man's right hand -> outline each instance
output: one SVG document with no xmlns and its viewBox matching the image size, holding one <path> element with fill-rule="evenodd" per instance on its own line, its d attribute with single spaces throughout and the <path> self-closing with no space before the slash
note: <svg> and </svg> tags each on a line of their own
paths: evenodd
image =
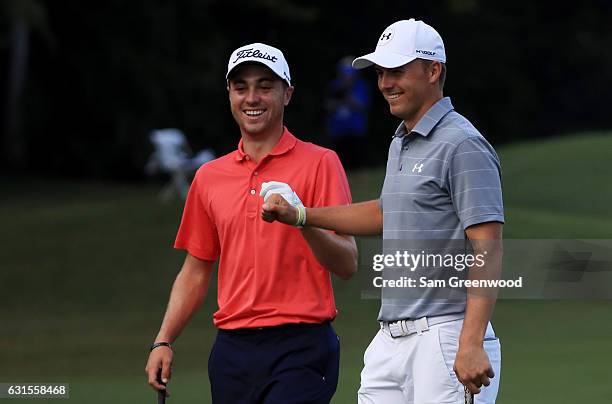
<svg viewBox="0 0 612 404">
<path fill-rule="evenodd" d="M 161 374 L 162 382 L 167 383 L 171 377 L 171 368 L 173 357 L 173 353 L 170 347 L 162 346 L 154 349 L 150 353 L 147 364 L 145 368 L 145 371 L 148 377 L 148 382 L 152 388 L 158 391 L 161 390 L 166 390 L 166 395 L 169 396 L 169 395 L 165 386 L 157 381 L 157 374 L 159 369 L 161 369 Z"/>
<path fill-rule="evenodd" d="M 185 326 L 204 300 L 206 295 L 213 270 L 214 261 L 200 259 L 187 253 L 184 263 L 173 285 L 165 315 L 158 333 L 154 340 L 156 342 L 172 342 L 178 337 Z M 149 383 L 156 391 L 168 391 L 163 385 L 157 382 L 157 372 L 161 369 L 161 377 L 163 382 L 167 383 L 171 376 L 171 367 L 173 359 L 173 353 L 170 347 L 162 345 L 151 350 L 145 369 Z"/>
</svg>

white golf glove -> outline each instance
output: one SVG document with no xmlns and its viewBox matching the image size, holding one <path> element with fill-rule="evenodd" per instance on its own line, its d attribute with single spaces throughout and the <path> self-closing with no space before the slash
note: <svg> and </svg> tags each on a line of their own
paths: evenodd
<svg viewBox="0 0 612 404">
<path fill-rule="evenodd" d="M 264 199 L 266 203 L 270 196 L 274 194 L 278 194 L 282 196 L 290 205 L 294 207 L 303 206 L 303 203 L 297 195 L 288 184 L 280 182 L 275 181 L 263 182 L 260 194 Z"/>
</svg>

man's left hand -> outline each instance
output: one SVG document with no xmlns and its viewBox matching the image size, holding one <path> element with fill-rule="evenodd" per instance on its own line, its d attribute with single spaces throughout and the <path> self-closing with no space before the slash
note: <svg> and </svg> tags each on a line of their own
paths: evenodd
<svg viewBox="0 0 612 404">
<path fill-rule="evenodd" d="M 270 197 L 262 207 L 261 216 L 263 220 L 270 223 L 276 221 L 290 225 L 295 225 L 298 216 L 297 209 L 290 204 L 279 194 L 272 194 Z"/>
<path fill-rule="evenodd" d="M 453 367 L 458 380 L 474 394 L 478 394 L 483 386 L 489 386 L 491 378 L 495 376 L 487 354 L 484 349 L 482 344 L 465 345 L 460 344 L 458 350 Z"/>
<path fill-rule="evenodd" d="M 290 225 L 296 225 L 298 215 L 296 206 L 303 206 L 301 200 L 288 184 L 275 181 L 271 181 L 262 183 L 260 195 L 264 198 L 264 202 L 261 213 L 262 219 L 267 222 L 278 221 Z"/>
</svg>

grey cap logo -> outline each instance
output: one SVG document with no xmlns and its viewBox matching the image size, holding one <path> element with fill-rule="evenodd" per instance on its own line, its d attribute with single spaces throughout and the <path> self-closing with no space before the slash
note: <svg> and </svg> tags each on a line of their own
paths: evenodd
<svg viewBox="0 0 612 404">
<path fill-rule="evenodd" d="M 436 52 L 425 50 L 423 50 L 417 49 L 416 52 L 417 53 L 425 55 L 433 56 L 437 53 Z"/>
</svg>

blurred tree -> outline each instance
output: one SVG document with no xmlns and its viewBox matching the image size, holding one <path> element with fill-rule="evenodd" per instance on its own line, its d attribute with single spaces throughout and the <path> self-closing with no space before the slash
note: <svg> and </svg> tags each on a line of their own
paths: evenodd
<svg viewBox="0 0 612 404">
<path fill-rule="evenodd" d="M 606 67 L 612 62 L 612 32 L 608 27 L 612 11 L 612 3 L 602 0 L 565 5 L 551 0 L 530 3 L 451 0 L 440 2 L 395 1 L 356 3 L 346 0 L 316 2 L 301 0 L 107 0 L 99 3 L 76 0 L 0 0 L 1 21 L 0 44 L 8 81 L 0 83 L 4 110 L 3 158 L 0 163 L 59 174 L 138 179 L 149 152 L 148 133 L 154 128 L 177 127 L 185 132 L 194 148 L 213 147 L 219 155 L 235 148 L 239 134 L 228 109 L 224 77 L 228 54 L 236 47 L 253 41 L 267 42 L 285 51 L 297 90 L 285 117 L 288 125 L 303 138 L 318 142 L 324 126 L 323 98 L 325 85 L 334 74 L 336 61 L 349 54 L 361 54 L 374 50 L 378 34 L 394 20 L 412 18 L 423 19 L 438 29 L 447 44 L 448 74 L 445 93 L 453 98 L 457 110 L 469 116 L 492 142 L 497 143 L 518 139 L 612 126 L 612 115 L 607 112 L 607 101 L 612 95 L 612 71 Z M 389 136 L 397 124 L 381 96 L 373 97 L 368 147 L 372 165 L 385 160 Z M 376 81 L 372 71 L 364 73 L 375 95 Z"/>
<path fill-rule="evenodd" d="M 5 110 L 5 120 L 4 125 L 5 129 L 3 141 L 4 151 L 4 159 L 7 165 L 12 168 L 25 168 L 26 162 L 26 148 L 27 142 L 26 135 L 22 129 L 22 96 L 25 85 L 29 50 L 29 38 L 31 29 L 38 29 L 46 32 L 46 16 L 44 7 L 37 0 L 3 0 L 0 4 L 0 12 L 9 26 L 8 43 L 9 53 L 7 90 Z"/>
</svg>

